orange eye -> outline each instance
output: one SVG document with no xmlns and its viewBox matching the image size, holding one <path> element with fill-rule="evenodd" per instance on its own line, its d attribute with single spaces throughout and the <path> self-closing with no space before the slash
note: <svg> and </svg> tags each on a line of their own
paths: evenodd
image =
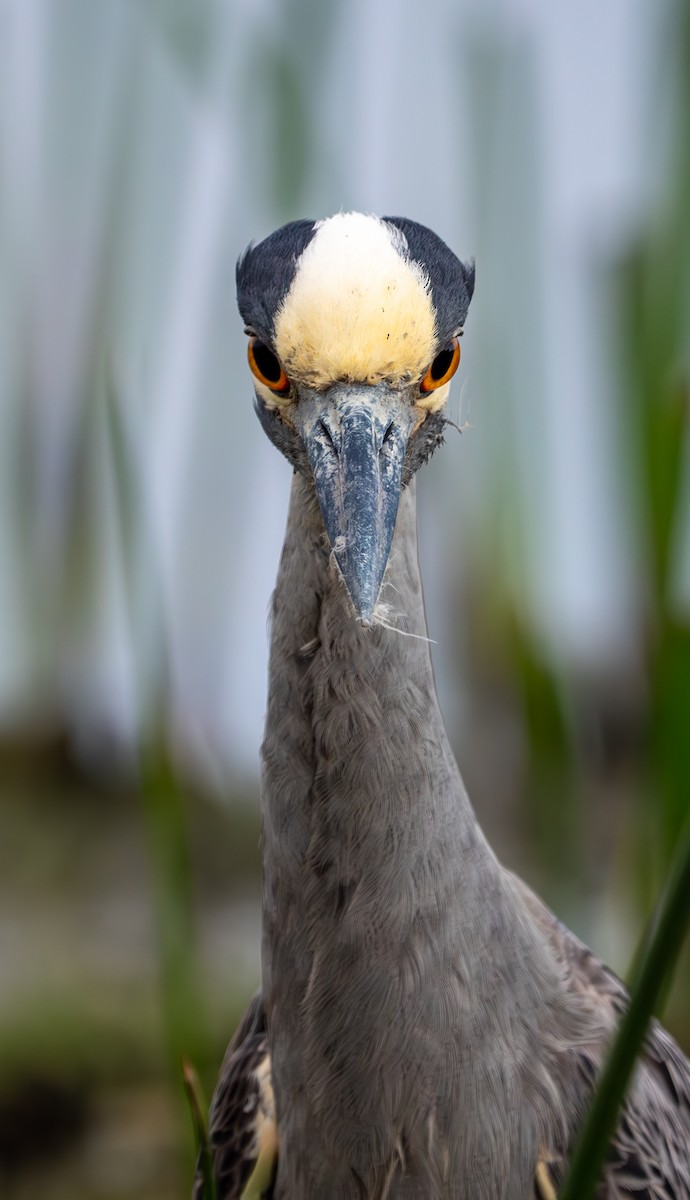
<svg viewBox="0 0 690 1200">
<path fill-rule="evenodd" d="M 454 337 L 436 356 L 429 367 L 420 384 L 420 392 L 427 393 L 445 385 L 452 377 L 456 371 L 460 361 L 460 344 L 458 338 Z"/>
<path fill-rule="evenodd" d="M 290 383 L 278 359 L 266 344 L 253 335 L 248 342 L 248 360 L 251 371 L 258 380 L 273 392 L 284 395 L 290 391 Z"/>
</svg>

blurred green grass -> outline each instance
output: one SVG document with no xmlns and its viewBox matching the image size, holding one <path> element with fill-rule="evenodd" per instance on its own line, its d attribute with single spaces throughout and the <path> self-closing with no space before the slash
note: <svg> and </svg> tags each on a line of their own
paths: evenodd
<svg viewBox="0 0 690 1200">
<path fill-rule="evenodd" d="M 148 1197 L 187 1193 L 194 1158 L 182 1088 L 181 1054 L 194 1058 L 210 1094 L 227 1039 L 257 981 L 251 955 L 235 962 L 214 962 L 215 939 L 203 946 L 188 930 L 199 925 L 227 928 L 232 945 L 254 935 L 251 924 L 245 934 L 246 908 L 256 909 L 259 901 L 257 804 L 239 796 L 230 813 L 192 786 L 175 783 L 180 825 L 166 824 L 162 853 L 155 837 L 161 813 L 155 818 L 153 844 L 147 814 L 151 799 L 113 762 L 105 779 L 82 774 L 76 767 L 63 737 L 43 735 L 0 745 L 0 773 L 3 783 L 3 838 L 0 847 L 0 905 L 11 918 L 12 943 L 7 942 L 0 986 L 0 1176 L 3 1197 L 22 1197 L 38 1187 L 44 1197 L 62 1197 L 70 1179 L 91 1172 L 93 1192 L 81 1182 L 79 1196 L 135 1196 L 130 1179 L 114 1180 L 110 1191 L 92 1161 L 100 1145 L 126 1141 L 130 1110 L 145 1124 L 151 1112 L 151 1144 L 147 1154 L 139 1150 Z M 173 908 L 166 907 L 175 871 L 161 888 L 160 875 L 173 830 L 183 830 L 189 886 L 175 892 Z M 169 816 L 170 764 L 150 770 L 146 781 Z M 34 1145 L 38 1118 L 47 1122 L 41 1136 L 46 1155 L 39 1155 Z M 180 985 L 188 969 L 193 987 Z"/>
</svg>

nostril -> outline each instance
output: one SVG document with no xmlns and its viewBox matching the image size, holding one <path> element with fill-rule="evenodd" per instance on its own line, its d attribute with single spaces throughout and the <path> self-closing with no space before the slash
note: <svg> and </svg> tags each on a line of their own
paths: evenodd
<svg viewBox="0 0 690 1200">
<path fill-rule="evenodd" d="M 382 439 L 379 454 L 383 452 L 389 443 L 393 443 L 395 430 L 394 421 L 391 421 L 386 429 Z"/>
<path fill-rule="evenodd" d="M 323 419 L 319 419 L 318 426 L 318 430 L 324 443 L 334 454 L 338 455 L 338 449 L 331 431 L 326 423 Z"/>
</svg>

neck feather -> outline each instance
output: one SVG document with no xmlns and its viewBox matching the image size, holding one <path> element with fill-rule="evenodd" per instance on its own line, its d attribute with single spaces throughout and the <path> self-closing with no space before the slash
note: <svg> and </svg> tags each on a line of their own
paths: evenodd
<svg viewBox="0 0 690 1200">
<path fill-rule="evenodd" d="M 271 1039 L 272 1076 L 282 1134 L 277 1196 L 445 1195 L 470 1194 L 502 1195 L 509 1176 L 522 1196 L 530 1187 L 538 1137 L 535 1127 L 509 1132 L 521 1105 L 511 1101 L 520 1085 L 511 1032 L 520 1014 L 543 1013 L 556 978 L 515 892 L 478 829 L 447 740 L 435 694 L 417 559 L 414 484 L 403 492 L 383 597 L 391 606 L 391 624 L 416 637 L 357 623 L 330 554 L 313 490 L 299 474 L 293 484 L 287 532 L 273 603 L 268 712 L 263 754 L 263 992 Z M 529 1071 L 539 1071 L 539 1036 L 525 1027 L 521 1034 Z M 493 1128 L 505 1155 L 488 1154 L 482 1136 Z M 473 1111 L 476 1136 L 469 1136 L 457 1113 Z M 544 1084 L 529 1077 L 525 1093 L 542 1095 Z M 406 1184 L 400 1164 L 403 1143 L 411 1174 Z M 509 1156 L 517 1145 L 521 1158 L 517 1165 Z"/>
<path fill-rule="evenodd" d="M 291 942 L 292 966 L 304 985 L 311 969 L 316 925 L 323 926 L 324 939 L 333 937 L 345 910 L 365 905 L 384 913 L 390 937 L 403 937 L 415 914 L 431 905 L 438 912 L 445 892 L 459 886 L 459 873 L 478 856 L 491 857 L 476 824 L 449 745 L 436 698 L 417 555 L 414 482 L 402 494 L 389 565 L 382 592 L 390 626 L 364 627 L 354 619 L 345 588 L 332 561 L 312 486 L 299 475 L 294 476 L 286 537 L 273 601 L 268 712 L 263 754 L 265 976 L 281 947 Z"/>
</svg>

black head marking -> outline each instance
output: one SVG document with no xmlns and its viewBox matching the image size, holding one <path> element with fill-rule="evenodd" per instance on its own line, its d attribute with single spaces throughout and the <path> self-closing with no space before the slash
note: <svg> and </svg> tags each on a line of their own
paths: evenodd
<svg viewBox="0 0 690 1200">
<path fill-rule="evenodd" d="M 275 316 L 293 281 L 298 261 L 314 234 L 315 222 L 311 220 L 298 220 L 285 225 L 257 244 L 251 244 L 237 262 L 236 277 L 238 306 L 244 322 L 263 340 L 272 343 Z"/>
<path fill-rule="evenodd" d="M 398 229 L 407 240 L 410 258 L 421 265 L 430 278 L 439 344 L 446 342 L 464 324 L 474 288 L 474 263 L 464 264 L 456 256 L 433 231 L 422 225 L 402 217 L 383 217 L 384 221 Z"/>
</svg>

